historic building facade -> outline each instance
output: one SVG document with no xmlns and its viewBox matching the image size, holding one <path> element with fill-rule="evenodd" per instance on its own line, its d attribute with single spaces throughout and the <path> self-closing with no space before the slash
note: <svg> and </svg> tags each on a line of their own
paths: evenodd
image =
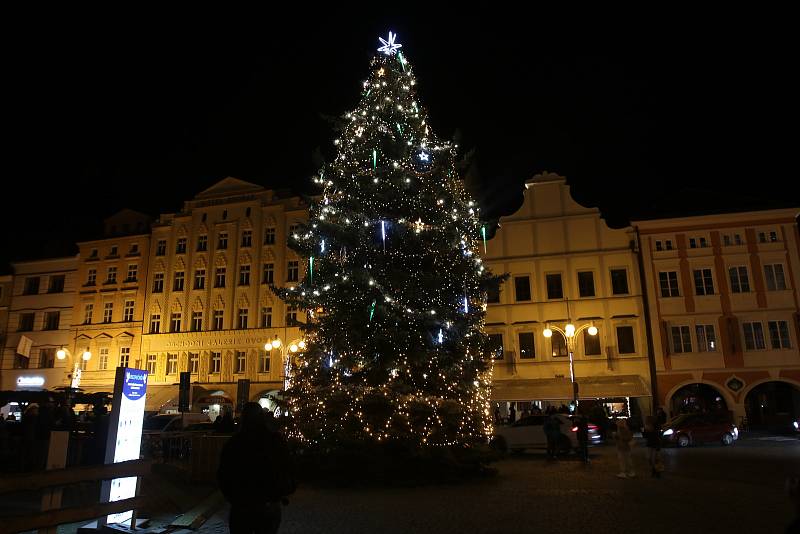
<svg viewBox="0 0 800 534">
<path fill-rule="evenodd" d="M 644 263 L 658 373 L 658 402 L 673 414 L 688 409 L 721 409 L 733 412 L 737 422 L 746 421 L 755 426 L 779 426 L 792 417 L 800 417 L 800 290 L 800 240 L 798 236 L 797 218 L 800 209 L 782 209 L 753 212 L 695 216 L 633 222 L 639 233 Z"/>
<path fill-rule="evenodd" d="M 574 374 L 579 387 L 579 398 L 607 403 L 612 410 L 628 411 L 628 399 L 637 399 L 635 409 L 650 413 L 650 375 L 647 355 L 646 328 L 637 257 L 632 247 L 634 236 L 631 228 L 611 229 L 604 222 L 598 209 L 583 207 L 574 201 L 564 178 L 547 172 L 526 182 L 523 204 L 515 213 L 500 219 L 500 227 L 487 245 L 486 264 L 493 272 L 510 274 L 499 295 L 490 296 L 487 306 L 486 330 L 499 348 L 495 362 L 493 399 L 502 403 L 513 402 L 547 401 L 557 405 L 569 403 L 573 398 L 569 357 L 570 344 L 574 341 Z M 569 322 L 578 330 L 571 340 L 559 333 L 555 327 L 564 329 Z M 595 336 L 588 334 L 590 325 L 598 328 Z M 548 338 L 543 334 L 548 327 L 554 333 Z"/>
<path fill-rule="evenodd" d="M 79 387 L 89 392 L 100 391 L 112 391 L 117 366 L 137 367 L 141 359 L 140 352 L 149 252 L 149 216 L 130 210 L 123 210 L 105 221 L 103 239 L 78 243 L 79 251 L 77 278 L 77 290 L 73 306 L 72 338 L 67 355 L 67 368 L 71 370 L 67 378 L 67 385 Z"/>
<path fill-rule="evenodd" d="M 192 396 L 197 408 L 219 409 L 219 405 L 237 399 L 237 380 L 250 379 L 250 398 L 257 399 L 283 388 L 285 361 L 302 337 L 296 324 L 304 319 L 302 312 L 285 307 L 269 286 L 290 286 L 303 277 L 304 263 L 285 245 L 296 226 L 307 219 L 307 206 L 296 196 L 281 196 L 260 186 L 232 178 L 226 178 L 185 203 L 180 213 L 162 215 L 152 226 L 141 351 L 141 367 L 151 373 L 154 394 L 147 409 L 155 409 L 177 404 L 179 372 L 189 371 L 194 385 Z M 281 345 L 267 352 L 264 344 L 279 339 Z"/>
<path fill-rule="evenodd" d="M 0 302 L 7 303 L 7 324 L 0 362 L 0 390 L 27 389 L 50 389 L 63 386 L 67 362 L 57 357 L 58 350 L 68 347 L 73 338 L 70 327 L 73 321 L 73 308 L 77 285 L 76 273 L 78 261 L 77 257 L 69 257 L 12 263 L 14 274 L 10 283 L 4 283 Z"/>
</svg>

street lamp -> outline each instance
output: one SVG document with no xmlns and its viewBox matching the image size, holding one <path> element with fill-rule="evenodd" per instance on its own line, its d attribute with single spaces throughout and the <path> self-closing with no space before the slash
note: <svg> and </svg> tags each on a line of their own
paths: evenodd
<svg viewBox="0 0 800 534">
<path fill-rule="evenodd" d="M 588 331 L 589 335 L 596 336 L 598 332 L 597 328 L 593 324 L 589 323 L 577 327 L 570 322 L 563 329 L 557 326 L 548 324 L 543 333 L 544 337 L 548 339 L 552 337 L 554 331 L 560 334 L 564 339 L 568 349 L 570 368 L 570 375 L 573 392 L 573 403 L 576 410 L 578 405 L 578 383 L 576 382 L 574 368 L 574 352 L 577 335 L 584 330 Z"/>
<path fill-rule="evenodd" d="M 298 352 L 302 352 L 306 347 L 306 342 L 302 339 L 296 339 L 292 341 L 287 345 L 283 343 L 281 339 L 276 335 L 274 339 L 265 343 L 264 347 L 267 352 L 273 349 L 281 349 L 281 353 L 282 361 L 285 360 L 284 367 L 284 391 L 288 388 L 289 376 L 290 374 L 291 360 L 290 356 Z"/>
</svg>

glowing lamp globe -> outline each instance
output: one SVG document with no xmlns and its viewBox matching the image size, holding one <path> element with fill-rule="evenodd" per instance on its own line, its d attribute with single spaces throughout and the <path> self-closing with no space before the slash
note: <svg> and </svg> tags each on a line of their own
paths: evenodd
<svg viewBox="0 0 800 534">
<path fill-rule="evenodd" d="M 298 351 L 298 345 L 293 343 L 289 346 L 290 351 L 294 353 Z"/>
<path fill-rule="evenodd" d="M 565 333 L 567 337 L 573 337 L 575 333 L 575 326 L 572 324 L 567 324 L 565 328 Z"/>
<path fill-rule="evenodd" d="M 543 332 L 544 337 L 549 338 L 552 336 L 552 330 L 548 328 L 546 328 Z"/>
<path fill-rule="evenodd" d="M 272 342 L 271 344 L 273 348 L 277 349 L 278 348 L 281 346 L 281 341 L 279 338 L 275 338 Z"/>
<path fill-rule="evenodd" d="M 91 352 L 87 350 L 83 352 L 82 356 L 83 360 L 88 361 L 91 357 Z"/>
<path fill-rule="evenodd" d="M 588 328 L 588 333 L 593 336 L 597 335 L 598 331 L 598 330 L 596 327 L 592 326 Z"/>
<path fill-rule="evenodd" d="M 298 344 L 298 345 L 300 349 L 304 349 L 306 348 L 306 344 L 305 341 L 301 340 Z"/>
<path fill-rule="evenodd" d="M 266 344 L 265 342 L 264 348 L 266 351 L 270 351 L 272 349 L 272 345 L 271 342 L 267 342 Z"/>
<path fill-rule="evenodd" d="M 60 360 L 62 360 L 66 358 L 66 351 L 63 349 L 59 349 L 56 354 L 57 358 Z"/>
</svg>

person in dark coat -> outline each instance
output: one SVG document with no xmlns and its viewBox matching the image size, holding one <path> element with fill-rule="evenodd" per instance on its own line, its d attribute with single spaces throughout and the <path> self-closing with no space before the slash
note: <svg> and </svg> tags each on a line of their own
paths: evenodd
<svg viewBox="0 0 800 534">
<path fill-rule="evenodd" d="M 587 419 L 584 415 L 580 415 L 576 418 L 577 438 L 579 449 L 579 454 L 582 461 L 586 463 L 589 461 L 588 452 L 588 445 L 589 439 L 588 430 L 588 423 Z"/>
<path fill-rule="evenodd" d="M 660 447 L 661 449 L 661 428 L 655 416 L 647 416 L 642 434 L 646 441 L 646 446 L 648 449 L 648 459 L 651 469 L 651 473 L 654 478 L 660 478 L 661 468 Z"/>
<path fill-rule="evenodd" d="M 217 477 L 221 491 L 230 504 L 229 526 L 231 534 L 276 533 L 281 521 L 281 503 L 287 503 L 286 496 L 294 492 L 295 486 L 288 449 L 281 435 L 270 427 L 270 422 L 259 404 L 251 402 L 243 406 L 239 431 L 228 440 L 222 450 Z"/>
<path fill-rule="evenodd" d="M 513 424 L 515 422 L 516 418 L 516 410 L 513 404 L 510 407 L 509 412 L 509 416 L 508 421 L 509 419 L 509 424 Z"/>
<path fill-rule="evenodd" d="M 548 458 L 553 460 L 557 459 L 559 440 L 561 434 L 560 427 L 563 423 L 556 414 L 555 411 L 551 411 L 550 415 L 544 421 L 543 428 L 547 442 L 547 454 Z"/>
</svg>

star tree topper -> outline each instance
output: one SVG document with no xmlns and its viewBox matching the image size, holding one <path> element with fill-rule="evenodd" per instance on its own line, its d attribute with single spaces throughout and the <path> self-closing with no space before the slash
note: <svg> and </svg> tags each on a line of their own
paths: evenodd
<svg viewBox="0 0 800 534">
<path fill-rule="evenodd" d="M 384 38 L 379 37 L 379 41 L 384 45 L 378 48 L 378 51 L 390 56 L 398 52 L 396 51 L 403 46 L 400 44 L 395 43 L 396 34 L 390 31 L 388 37 L 388 41 L 383 39 Z"/>
</svg>

